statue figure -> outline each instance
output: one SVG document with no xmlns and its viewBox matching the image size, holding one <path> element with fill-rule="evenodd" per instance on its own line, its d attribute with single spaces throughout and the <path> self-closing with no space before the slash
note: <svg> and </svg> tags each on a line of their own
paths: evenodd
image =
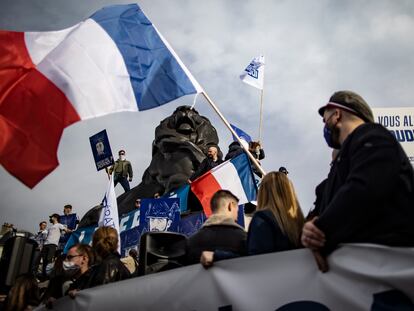
<svg viewBox="0 0 414 311">
<path fill-rule="evenodd" d="M 152 145 L 152 159 L 150 164 L 143 174 L 142 181 L 139 185 L 124 193 L 118 197 L 118 210 L 120 216 L 129 212 L 134 209 L 134 204 L 137 198 L 153 198 L 156 193 L 162 195 L 171 191 L 185 184 L 200 164 L 206 157 L 207 151 L 210 146 L 217 146 L 219 142 L 218 136 L 216 130 L 207 118 L 202 116 L 194 109 L 189 106 L 181 106 L 176 109 L 172 115 L 162 120 L 155 130 L 155 138 Z M 91 219 L 95 219 L 92 210 L 87 213 L 89 220 L 80 223 L 90 223 Z M 191 197 L 191 191 L 190 193 L 189 204 L 198 204 L 197 199 Z"/>
</svg>

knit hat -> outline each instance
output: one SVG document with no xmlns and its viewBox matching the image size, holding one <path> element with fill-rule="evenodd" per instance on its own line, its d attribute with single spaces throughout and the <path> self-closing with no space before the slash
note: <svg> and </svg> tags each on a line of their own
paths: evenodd
<svg viewBox="0 0 414 311">
<path fill-rule="evenodd" d="M 363 98 L 359 95 L 351 91 L 338 91 L 333 94 L 330 98 L 328 103 L 324 106 L 317 110 L 322 117 L 326 108 L 337 108 L 345 110 L 361 118 L 366 122 L 370 123 L 374 123 L 374 119 L 373 114 L 371 109 Z"/>
</svg>

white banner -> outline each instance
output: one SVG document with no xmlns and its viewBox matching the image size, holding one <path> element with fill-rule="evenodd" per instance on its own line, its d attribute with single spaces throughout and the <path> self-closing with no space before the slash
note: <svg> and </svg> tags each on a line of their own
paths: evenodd
<svg viewBox="0 0 414 311">
<path fill-rule="evenodd" d="M 414 107 L 404 107 L 402 108 L 372 108 L 373 112 L 375 121 L 376 122 L 381 124 L 389 130 L 396 138 L 399 141 L 411 162 L 414 164 Z"/>
<path fill-rule="evenodd" d="M 75 299 L 66 297 L 55 302 L 54 309 L 59 310 L 143 310 L 258 310 L 294 310 L 327 310 L 311 308 L 323 306 L 331 310 L 384 310 L 377 306 L 392 303 L 396 304 L 388 310 L 395 310 L 397 304 L 407 304 L 413 308 L 414 294 L 414 248 L 391 248 L 383 246 L 366 244 L 349 244 L 337 250 L 329 257 L 330 271 L 322 274 L 317 268 L 311 252 L 306 249 L 239 258 L 215 263 L 213 267 L 206 270 L 199 264 L 146 276 L 131 279 L 81 291 Z"/>
</svg>

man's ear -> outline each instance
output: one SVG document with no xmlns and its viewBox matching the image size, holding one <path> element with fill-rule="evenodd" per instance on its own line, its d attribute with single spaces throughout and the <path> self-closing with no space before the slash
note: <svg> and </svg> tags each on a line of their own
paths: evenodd
<svg viewBox="0 0 414 311">
<path fill-rule="evenodd" d="M 231 203 L 230 201 L 227 207 L 229 212 L 231 212 Z"/>
</svg>

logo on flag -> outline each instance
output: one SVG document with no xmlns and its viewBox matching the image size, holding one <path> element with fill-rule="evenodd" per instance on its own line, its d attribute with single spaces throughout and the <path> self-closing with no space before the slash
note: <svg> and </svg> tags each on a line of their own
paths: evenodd
<svg viewBox="0 0 414 311">
<path fill-rule="evenodd" d="M 63 129 L 76 122 L 122 111 L 134 111 L 150 109 L 167 103 L 182 96 L 202 92 L 200 86 L 167 42 L 136 4 L 108 6 L 98 11 L 85 21 L 66 29 L 48 32 L 22 32 L 0 31 L 0 135 L 3 139 L 0 148 L 0 162 L 3 167 L 31 189 L 58 166 L 57 150 Z"/>
<path fill-rule="evenodd" d="M 265 57 L 262 54 L 261 56 L 255 57 L 245 69 L 243 73 L 240 76 L 240 78 L 243 82 L 248 84 L 254 87 L 263 90 L 264 74 Z"/>
</svg>

